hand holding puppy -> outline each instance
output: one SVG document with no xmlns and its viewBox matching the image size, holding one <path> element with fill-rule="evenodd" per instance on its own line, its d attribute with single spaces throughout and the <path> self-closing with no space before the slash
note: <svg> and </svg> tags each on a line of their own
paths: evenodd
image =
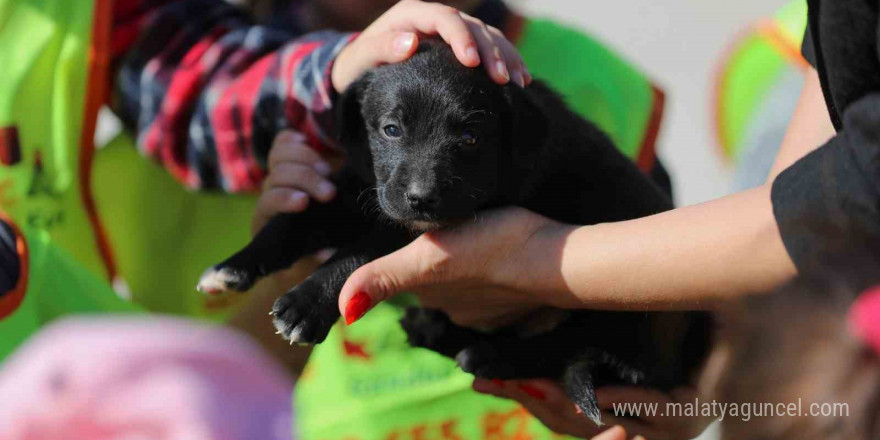
<svg viewBox="0 0 880 440">
<path fill-rule="evenodd" d="M 295 213 L 304 211 L 308 206 L 311 199 L 321 202 L 327 202 L 335 196 L 336 188 L 328 178 L 333 170 L 332 165 L 326 161 L 312 148 L 305 143 L 305 137 L 296 131 L 283 131 L 277 135 L 270 150 L 268 161 L 268 174 L 263 184 L 263 189 L 258 202 L 252 222 L 252 234 L 256 234 L 272 216 L 281 213 Z"/>
<path fill-rule="evenodd" d="M 477 221 L 448 230 L 428 232 L 400 250 L 362 266 L 351 275 L 342 290 L 339 300 L 340 311 L 348 323 L 354 322 L 372 306 L 401 292 L 416 291 L 424 307 L 443 309 L 456 324 L 494 328 L 516 320 L 526 312 L 540 306 L 575 307 L 579 304 L 573 299 L 567 302 L 564 297 L 541 296 L 524 286 L 545 285 L 564 282 L 560 279 L 538 282 L 528 279 L 537 273 L 535 255 L 544 254 L 548 264 L 560 258 L 561 247 L 551 244 L 565 242 L 560 239 L 570 227 L 521 208 L 507 208 L 481 214 Z M 467 291 L 480 291 L 470 296 Z"/>
</svg>

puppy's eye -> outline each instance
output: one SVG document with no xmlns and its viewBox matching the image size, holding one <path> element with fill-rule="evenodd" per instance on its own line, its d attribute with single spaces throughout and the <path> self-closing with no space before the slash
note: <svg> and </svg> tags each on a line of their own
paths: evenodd
<svg viewBox="0 0 880 440">
<path fill-rule="evenodd" d="M 471 131 L 467 130 L 462 134 L 462 138 L 461 142 L 463 145 L 471 147 L 476 145 L 478 142 L 478 138 L 476 134 Z"/>
<path fill-rule="evenodd" d="M 402 130 L 398 126 L 393 124 L 390 124 L 383 127 L 383 131 L 386 136 L 390 138 L 398 138 L 402 136 Z"/>
</svg>

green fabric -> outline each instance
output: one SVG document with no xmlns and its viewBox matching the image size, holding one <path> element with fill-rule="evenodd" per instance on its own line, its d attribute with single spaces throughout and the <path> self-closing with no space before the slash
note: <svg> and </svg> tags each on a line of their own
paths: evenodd
<svg viewBox="0 0 880 440">
<path fill-rule="evenodd" d="M 211 298 L 196 291 L 195 286 L 202 271 L 233 254 L 249 241 L 250 222 L 255 207 L 256 197 L 189 192 L 172 178 L 165 169 L 140 157 L 130 136 L 120 135 L 99 151 L 95 159 L 93 175 L 95 184 L 94 196 L 108 236 L 113 245 L 120 274 L 130 290 L 134 301 L 151 311 L 222 320 L 235 310 L 235 304 L 247 299 L 246 295 L 233 295 Z"/>
<path fill-rule="evenodd" d="M 0 363 L 4 359 L 32 334 L 45 324 L 55 319 L 66 315 L 92 313 L 125 313 L 136 312 L 139 308 L 118 297 L 106 282 L 96 277 L 82 267 L 66 252 L 52 245 L 48 232 L 40 230 L 25 233 L 29 259 L 28 285 L 21 304 L 10 316 L 0 320 Z"/>
<path fill-rule="evenodd" d="M 6 165 L 0 165 L 0 208 L 26 232 L 30 258 L 27 290 L 22 302 L 14 312 L 0 321 L 0 359 L 4 358 L 40 326 L 59 316 L 77 313 L 131 311 L 135 308 L 117 296 L 102 277 L 106 277 L 105 267 L 99 256 L 89 220 L 83 207 L 79 183 L 80 135 L 82 131 L 88 68 L 87 55 L 90 43 L 93 9 L 92 1 L 56 0 L 0 0 L 0 66 L 4 67 L 0 80 L 0 129 L 7 133 L 4 140 L 10 150 L 16 143 L 22 160 Z M 8 135 L 17 131 L 17 142 Z"/>
<path fill-rule="evenodd" d="M 471 390 L 472 376 L 459 370 L 454 362 L 433 352 L 409 347 L 404 333 L 396 323 L 403 314 L 400 306 L 382 303 L 351 327 L 337 324 L 326 341 L 315 349 L 305 372 L 298 382 L 295 398 L 297 413 L 297 438 L 308 440 L 356 439 L 360 440 L 413 439 L 535 439 L 560 438 L 522 410 L 516 402 L 479 394 Z"/>
<path fill-rule="evenodd" d="M 298 382 L 296 398 L 298 438 L 305 440 L 472 439 L 534 439 L 561 438 L 523 411 L 518 403 L 476 393 L 471 390 L 472 376 L 457 369 L 453 361 L 429 351 L 408 347 L 404 333 L 397 323 L 402 314 L 401 303 L 412 302 L 404 298 L 395 304 L 381 303 L 353 326 L 336 325 L 325 342 L 313 351 L 306 372 Z M 532 74 L 550 85 L 581 115 L 594 121 L 605 130 L 626 154 L 634 159 L 639 152 L 653 108 L 652 84 L 633 67 L 596 41 L 580 33 L 545 20 L 529 20 L 525 26 L 518 46 Z"/>
<path fill-rule="evenodd" d="M 0 165 L 0 202 L 3 210 L 24 227 L 49 231 L 54 243 L 70 252 L 76 260 L 99 276 L 107 276 L 98 253 L 90 224 L 82 206 L 78 175 L 79 146 L 85 104 L 87 57 L 90 42 L 93 5 L 91 1 L 57 0 L 0 0 L 0 66 L 4 67 L 0 80 L 0 129 L 16 127 L 23 161 L 11 166 Z"/>
<path fill-rule="evenodd" d="M 743 148 L 743 141 L 754 112 L 762 102 L 781 74 L 788 66 L 787 61 L 778 53 L 776 49 L 759 34 L 754 34 L 747 38 L 729 60 L 729 68 L 724 74 L 721 96 L 722 113 L 718 116 L 723 118 L 721 127 L 726 156 L 736 159 Z"/>
<path fill-rule="evenodd" d="M 776 14 L 774 19 L 780 28 L 791 41 L 794 44 L 799 47 L 802 42 L 807 24 L 807 0 L 794 0 L 782 7 Z"/>
<path fill-rule="evenodd" d="M 788 70 L 794 68 L 787 58 L 757 29 L 740 42 L 725 62 L 725 68 L 722 72 L 719 94 L 719 133 L 723 149 L 726 156 L 736 161 L 745 149 L 744 142 L 758 110 Z M 804 34 L 807 13 L 805 0 L 795 0 L 781 9 L 772 22 L 772 26 L 782 35 L 793 48 L 799 48 Z"/>
<path fill-rule="evenodd" d="M 536 77 L 545 81 L 564 98 L 573 109 L 602 128 L 628 157 L 635 159 L 640 151 L 654 107 L 654 96 L 651 82 L 636 68 L 596 40 L 582 33 L 547 20 L 529 19 L 525 24 L 518 46 L 520 52 L 531 73 Z"/>
</svg>

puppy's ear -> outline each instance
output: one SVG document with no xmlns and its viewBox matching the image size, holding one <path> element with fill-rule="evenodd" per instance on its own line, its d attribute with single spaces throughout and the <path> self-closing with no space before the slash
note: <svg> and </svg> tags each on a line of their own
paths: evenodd
<svg viewBox="0 0 880 440">
<path fill-rule="evenodd" d="M 368 72 L 353 83 L 341 94 L 336 103 L 335 118 L 338 144 L 346 153 L 350 153 L 362 146 L 366 146 L 367 136 L 365 122 L 362 115 L 361 106 L 365 90 L 370 84 L 372 74 Z"/>
<path fill-rule="evenodd" d="M 368 139 L 366 123 L 362 112 L 362 108 L 365 92 L 372 79 L 372 73 L 368 72 L 353 83 L 339 96 L 336 103 L 335 118 L 338 146 L 345 154 L 350 167 L 357 173 L 365 177 L 372 175 L 372 162 Z"/>
<path fill-rule="evenodd" d="M 543 146 L 548 134 L 549 122 L 545 113 L 539 106 L 532 95 L 534 92 L 544 93 L 547 88 L 537 83 L 528 86 L 528 91 L 512 83 L 504 87 L 504 94 L 510 106 L 506 130 L 509 135 L 509 140 L 513 163 L 518 168 L 530 168 Z"/>
</svg>

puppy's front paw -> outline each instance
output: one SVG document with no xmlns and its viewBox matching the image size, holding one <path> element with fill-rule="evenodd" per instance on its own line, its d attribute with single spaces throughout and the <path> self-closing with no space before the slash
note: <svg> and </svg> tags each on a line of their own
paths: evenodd
<svg viewBox="0 0 880 440">
<path fill-rule="evenodd" d="M 515 365 L 516 360 L 507 358 L 495 347 L 489 342 L 484 342 L 468 347 L 460 351 L 455 358 L 456 362 L 463 371 L 470 373 L 477 377 L 495 379 L 507 380 L 520 378 Z"/>
<path fill-rule="evenodd" d="M 317 344 L 323 342 L 332 327 L 340 316 L 336 301 L 336 295 L 329 295 L 321 291 L 318 283 L 311 282 L 307 279 L 277 300 L 272 308 L 273 322 L 280 335 L 292 343 L 309 344 Z"/>
<path fill-rule="evenodd" d="M 249 271 L 244 269 L 239 269 L 228 266 L 219 265 L 206 270 L 201 276 L 196 289 L 208 295 L 216 295 L 224 292 L 235 291 L 243 292 L 249 290 L 255 282 L 256 276 Z"/>
<path fill-rule="evenodd" d="M 442 340 L 451 333 L 451 329 L 454 325 L 445 313 L 437 310 L 432 310 L 416 307 L 407 308 L 404 316 L 399 322 L 406 333 L 408 342 L 411 346 L 425 348 L 437 351 L 440 347 Z"/>
<path fill-rule="evenodd" d="M 402 327 L 407 335 L 408 342 L 411 346 L 424 348 L 434 351 L 450 358 L 454 358 L 464 347 L 475 344 L 483 337 L 473 330 L 462 327 L 452 322 L 446 313 L 439 310 L 425 309 L 417 307 L 412 307 L 407 309 L 405 316 L 400 321 Z"/>
</svg>

